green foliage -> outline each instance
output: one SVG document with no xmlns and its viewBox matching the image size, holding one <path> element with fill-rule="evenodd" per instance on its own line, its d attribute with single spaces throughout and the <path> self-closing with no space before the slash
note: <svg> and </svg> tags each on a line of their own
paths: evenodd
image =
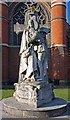
<svg viewBox="0 0 70 120">
<path fill-rule="evenodd" d="M 55 97 L 59 97 L 59 98 L 62 98 L 68 101 L 70 101 L 70 94 L 69 94 L 70 93 L 70 88 L 56 88 L 54 90 Z M 8 88 L 8 89 L 3 89 L 3 90 L 0 90 L 0 100 L 4 98 L 10 97 L 13 96 L 13 93 L 14 93 L 14 88 L 10 89 Z M 3 94 L 1 95 L 1 93 Z M 2 92 L 1 92 L 2 91 Z M 2 97 L 1 97 L 2 96 Z"/>
</svg>

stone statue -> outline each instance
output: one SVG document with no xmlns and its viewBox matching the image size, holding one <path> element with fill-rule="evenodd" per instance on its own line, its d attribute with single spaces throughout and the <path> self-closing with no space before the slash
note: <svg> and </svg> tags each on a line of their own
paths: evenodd
<svg viewBox="0 0 70 120">
<path fill-rule="evenodd" d="M 28 23 L 26 28 L 23 32 L 21 44 L 20 51 L 20 59 L 19 76 L 19 82 L 15 84 L 15 91 L 13 96 L 20 102 L 25 103 L 27 104 L 32 105 L 37 108 L 38 107 L 45 103 L 47 103 L 51 101 L 52 100 L 54 96 L 52 90 L 52 85 L 49 84 L 48 79 L 47 71 L 48 65 L 48 52 L 46 39 L 46 35 L 49 31 L 49 29 L 44 27 L 40 27 L 39 24 L 38 19 L 37 21 L 38 15 L 37 17 L 34 13 L 30 13 Z"/>
<path fill-rule="evenodd" d="M 33 45 L 31 41 L 33 39 L 34 35 L 34 29 L 32 24 L 34 24 L 30 22 L 32 22 L 31 19 L 28 21 L 28 29 L 24 30 L 22 37 L 21 46 L 20 51 L 19 55 L 20 53 L 20 59 L 21 57 L 20 61 L 19 76 L 19 81 L 23 81 L 23 80 L 31 78 L 32 79 L 34 79 L 34 74 L 37 70 L 37 58 L 33 48 Z"/>
<path fill-rule="evenodd" d="M 47 72 L 48 62 L 47 58 L 48 58 L 47 52 L 48 54 L 47 49 L 46 36 L 45 38 L 46 34 L 50 31 L 46 28 L 39 28 L 38 21 L 37 23 L 36 16 L 34 14 L 30 14 L 30 19 L 28 21 L 28 25 L 26 30 L 24 30 L 22 37 L 22 39 L 20 51 L 20 59 L 21 57 L 20 61 L 19 76 L 19 81 L 22 81 L 27 79 L 28 81 L 28 79 L 35 80 L 47 80 Z"/>
<path fill-rule="evenodd" d="M 38 70 L 37 69 L 37 62 L 36 64 L 37 61 L 36 56 L 33 49 L 33 47 L 30 43 L 30 47 L 29 45 L 27 39 L 28 41 L 28 31 L 26 31 L 24 30 L 22 38 L 22 41 L 20 51 L 20 55 L 21 57 L 20 62 L 19 75 L 19 80 L 22 81 L 26 79 L 31 78 L 32 78 L 32 76 L 34 80 L 34 76 L 33 77 L 34 74 L 33 75 L 34 71 Z"/>
</svg>

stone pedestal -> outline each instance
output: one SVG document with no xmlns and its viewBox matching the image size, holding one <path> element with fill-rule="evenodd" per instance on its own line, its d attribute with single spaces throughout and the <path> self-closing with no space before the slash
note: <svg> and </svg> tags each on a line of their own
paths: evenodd
<svg viewBox="0 0 70 120">
<path fill-rule="evenodd" d="M 64 100 L 59 98 L 55 98 L 53 93 L 53 89 L 52 85 L 51 85 L 45 81 L 41 81 L 41 80 L 36 81 L 26 80 L 28 81 L 24 81 L 19 83 L 19 82 L 15 84 L 15 91 L 13 95 L 15 97 L 8 98 L 3 100 L 3 111 L 7 112 L 7 113 L 16 117 L 25 118 L 42 118 L 55 117 L 61 115 L 67 111 L 67 105 L 68 103 Z"/>
<path fill-rule="evenodd" d="M 63 112 L 64 114 L 67 110 L 67 102 L 65 100 L 58 98 L 53 99 L 50 103 L 45 104 L 42 106 L 38 108 L 35 108 L 31 105 L 27 105 L 29 104 L 23 103 L 23 104 L 19 102 L 13 97 L 9 98 L 7 98 L 3 100 L 2 99 L 3 105 L 3 111 L 9 114 L 9 116 L 14 116 L 14 118 L 18 117 L 19 118 L 45 118 L 45 119 L 49 117 L 54 117 L 58 116 L 63 115 Z"/>
<path fill-rule="evenodd" d="M 34 108 L 35 106 L 35 108 L 43 106 L 43 104 L 47 104 L 47 103 L 51 102 L 54 97 L 53 91 L 52 88 L 53 88 L 52 85 L 51 85 L 44 81 L 32 81 L 34 82 L 29 81 L 31 82 L 27 81 L 29 82 L 25 82 L 17 83 L 15 85 L 15 89 L 16 89 L 13 96 L 20 102 L 23 103 L 27 103 L 29 105 L 33 105 Z"/>
</svg>

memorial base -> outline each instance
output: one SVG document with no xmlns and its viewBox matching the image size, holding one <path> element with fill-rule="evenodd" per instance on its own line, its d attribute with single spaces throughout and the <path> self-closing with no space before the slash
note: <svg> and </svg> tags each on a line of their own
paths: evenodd
<svg viewBox="0 0 70 120">
<path fill-rule="evenodd" d="M 3 105 L 3 111 L 16 117 L 25 118 L 39 118 L 54 117 L 61 115 L 65 112 L 67 111 L 67 102 L 64 100 L 59 98 L 55 98 L 53 93 L 53 89 L 52 85 L 44 81 L 28 81 L 26 82 L 16 83 L 15 86 L 15 91 L 13 95 L 13 97 L 5 99 L 4 98 Z"/>
<path fill-rule="evenodd" d="M 23 103 L 23 104 L 19 102 L 13 97 L 9 98 L 7 98 L 2 101 L 3 103 L 3 111 L 4 111 L 10 115 L 14 116 L 16 119 L 16 117 L 21 118 L 41 118 L 54 117 L 58 116 L 63 115 L 63 112 L 64 114 L 67 110 L 67 102 L 65 100 L 58 98 L 56 98 L 49 103 L 45 104 L 42 106 L 38 108 L 34 108 L 34 107 L 25 103 Z"/>
<path fill-rule="evenodd" d="M 27 103 L 29 105 L 33 105 L 34 108 L 35 106 L 35 108 L 43 106 L 43 104 L 47 104 L 47 103 L 51 102 L 54 97 L 53 90 L 51 89 L 53 89 L 52 85 L 46 82 L 42 81 L 35 81 L 31 82 L 27 81 L 29 82 L 25 82 L 17 83 L 15 85 L 15 91 L 13 97 L 14 95 L 15 99 L 23 104 L 23 103 Z"/>
</svg>

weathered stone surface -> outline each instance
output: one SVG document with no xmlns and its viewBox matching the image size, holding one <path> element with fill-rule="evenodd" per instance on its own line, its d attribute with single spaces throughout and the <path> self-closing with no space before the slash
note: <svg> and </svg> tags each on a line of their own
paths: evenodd
<svg viewBox="0 0 70 120">
<path fill-rule="evenodd" d="M 40 118 L 55 117 L 61 115 L 67 111 L 67 103 L 65 100 L 58 98 L 54 98 L 56 99 L 52 100 L 52 102 L 45 104 L 42 106 L 38 108 L 35 108 L 31 105 L 29 105 L 25 103 L 23 104 L 17 101 L 15 101 L 17 100 L 13 97 L 5 99 L 3 101 L 3 110 L 9 114 L 10 114 L 17 117 L 24 118 Z"/>
<path fill-rule="evenodd" d="M 15 86 L 16 91 L 15 91 L 13 96 L 20 102 L 29 104 L 30 106 L 30 104 L 34 106 L 35 107 L 39 107 L 43 105 L 41 104 L 45 104 L 51 102 L 54 97 L 53 90 L 52 89 L 52 85 L 50 84 L 45 83 L 47 82 L 41 81 L 37 81 L 39 82 L 36 81 L 34 82 L 26 82 L 16 83 Z"/>
<path fill-rule="evenodd" d="M 50 29 L 45 26 L 40 26 L 41 22 L 40 24 L 39 18 L 39 14 L 35 14 L 35 12 L 30 10 L 30 12 L 28 9 L 28 12 L 25 12 L 25 18 L 26 16 L 25 23 L 27 20 L 27 24 L 26 27 L 23 32 L 21 42 L 20 52 L 19 53 L 20 57 L 19 74 L 18 83 L 15 84 L 15 91 L 13 95 L 16 99 L 18 101 L 22 103 L 22 104 L 27 103 L 28 105 L 32 105 L 35 108 L 41 107 L 43 104 L 47 104 L 47 103 L 51 102 L 54 97 L 53 91 L 52 89 L 52 85 L 49 84 L 48 77 L 47 69 L 48 67 L 48 48 L 46 40 L 46 36 L 50 31 Z M 30 19 L 27 19 L 27 15 L 28 17 Z"/>
</svg>

